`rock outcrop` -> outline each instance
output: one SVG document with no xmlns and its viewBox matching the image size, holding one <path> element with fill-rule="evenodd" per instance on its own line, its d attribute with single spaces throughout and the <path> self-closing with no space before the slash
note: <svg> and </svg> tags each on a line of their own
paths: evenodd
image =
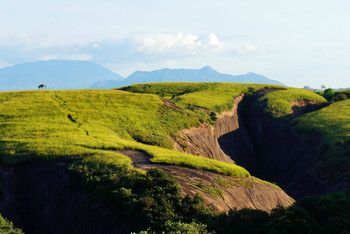
<svg viewBox="0 0 350 234">
<path fill-rule="evenodd" d="M 51 162 L 28 162 L 16 165 L 0 167 L 0 180 L 3 196 L 0 202 L 0 210 L 3 215 L 14 223 L 15 226 L 20 228 L 26 233 L 46 234 L 85 233 L 130 233 L 130 227 L 125 217 L 117 215 L 99 202 L 94 197 L 83 192 L 78 188 L 73 186 L 69 186 L 70 181 L 67 171 L 67 163 Z"/>
</svg>

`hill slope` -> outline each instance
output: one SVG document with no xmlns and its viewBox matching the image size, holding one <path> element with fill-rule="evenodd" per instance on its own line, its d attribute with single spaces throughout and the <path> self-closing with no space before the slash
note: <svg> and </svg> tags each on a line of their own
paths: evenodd
<svg viewBox="0 0 350 234">
<path fill-rule="evenodd" d="M 18 216 L 27 221 L 28 213 L 15 213 L 25 210 L 36 209 L 31 215 L 31 224 L 47 233 L 51 231 L 47 225 L 54 216 L 54 225 L 63 228 L 61 222 L 79 225 L 91 224 L 91 230 L 85 226 L 84 230 L 95 232 L 100 226 L 93 220 L 103 220 L 107 231 L 123 227 L 125 232 L 136 231 L 150 226 L 156 231 L 166 220 L 181 220 L 189 223 L 193 218 L 207 224 L 217 214 L 211 203 L 222 211 L 246 207 L 270 210 L 277 205 L 288 206 L 294 201 L 275 185 L 252 176 L 256 175 L 273 181 L 299 196 L 310 194 L 322 194 L 348 187 L 349 150 L 348 145 L 348 101 L 341 101 L 326 107 L 324 98 L 310 91 L 271 85 L 219 83 L 163 83 L 126 86 L 119 90 L 30 91 L 0 93 L 0 138 L 1 160 L 0 177 L 5 197 L 0 203 L 0 210 L 20 228 L 25 227 L 17 224 Z M 65 215 L 57 216 L 51 214 L 66 214 L 67 207 L 79 215 L 78 209 L 92 209 L 85 199 L 86 195 L 81 191 L 67 189 L 69 179 L 78 189 L 81 185 L 84 190 L 97 196 L 98 200 L 94 205 L 99 218 L 85 216 L 86 222 L 78 217 L 76 222 L 67 219 Z M 114 213 L 124 218 L 120 226 L 114 226 L 113 217 L 101 219 L 111 211 L 104 210 L 102 200 Z M 282 208 L 272 212 L 272 218 L 279 215 L 290 211 Z M 60 198 L 63 193 L 65 197 L 74 196 L 74 205 L 66 199 Z M 313 203 L 307 203 L 308 210 L 314 210 Z M 235 218 L 240 213 L 232 212 L 230 217 Z M 296 209 L 296 217 L 304 212 Z M 41 224 L 34 222 L 41 219 Z"/>
<path fill-rule="evenodd" d="M 62 214 L 66 206 L 73 207 L 65 200 L 59 199 L 59 194 L 75 194 L 74 199 L 79 200 L 84 195 L 67 190 L 67 169 L 69 165 L 69 177 L 92 193 L 102 197 L 102 201 L 112 201 L 107 204 L 118 212 L 123 206 L 130 222 L 145 225 L 158 225 L 168 219 L 189 219 L 202 217 L 211 213 L 211 206 L 206 207 L 202 204 L 215 203 L 221 212 L 233 208 L 249 207 L 270 210 L 278 205 L 288 206 L 294 201 L 277 186 L 250 176 L 248 171 L 237 165 L 174 151 L 172 137 L 176 136 L 179 130 L 211 122 L 209 114 L 171 107 L 154 94 L 137 94 L 116 90 L 84 90 L 62 91 L 37 90 L 33 91 L 5 92 L 0 93 L 0 116 L 1 120 L 0 135 L 1 161 L 0 176 L 6 198 L 0 204 L 1 211 L 17 225 L 18 214 L 14 214 L 14 207 L 8 209 L 10 204 L 21 204 L 17 211 L 32 209 L 45 193 L 51 202 L 45 203 L 40 209 Z M 121 150 L 142 151 L 147 155 L 149 165 L 177 177 L 168 177 L 160 172 L 149 169 L 145 172 L 137 167 L 137 162 Z M 31 224 L 32 230 L 48 227 L 44 225 L 35 224 L 35 220 L 45 220 L 51 215 L 32 211 L 36 218 Z M 55 220 L 72 223 L 62 217 Z M 212 183 L 205 182 L 208 176 L 212 179 Z M 28 221 L 24 213 L 20 220 Z M 196 193 L 201 193 L 203 198 L 196 197 Z M 29 229 L 19 225 L 25 231 Z M 59 200 L 59 205 L 53 203 Z M 192 196 L 185 197 L 186 193 Z M 19 180 L 23 182 L 10 182 Z"/>
<path fill-rule="evenodd" d="M 38 85 L 43 84 L 47 85 L 48 89 L 78 89 L 87 88 L 97 81 L 100 80 L 120 80 L 124 78 L 117 74 L 116 74 L 101 66 L 92 62 L 84 61 L 53 60 L 49 61 L 42 61 L 17 65 L 10 67 L 0 69 L 0 91 L 23 90 L 27 90 L 38 89 Z"/>
<path fill-rule="evenodd" d="M 253 73 L 249 73 L 245 75 L 238 75 L 236 76 L 225 74 L 220 73 L 214 70 L 211 67 L 207 66 L 200 69 L 167 69 L 157 70 L 149 72 L 137 71 L 132 74 L 123 80 L 119 81 L 101 81 L 97 82 L 89 88 L 102 89 L 109 89 L 133 84 L 161 82 L 221 82 L 244 83 L 269 84 L 281 85 L 285 86 L 284 84 L 278 81 L 269 79 L 261 75 Z"/>
</svg>

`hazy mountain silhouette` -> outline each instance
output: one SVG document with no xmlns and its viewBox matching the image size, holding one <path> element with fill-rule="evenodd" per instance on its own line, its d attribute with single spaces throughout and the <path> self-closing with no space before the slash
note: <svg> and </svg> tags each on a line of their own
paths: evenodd
<svg viewBox="0 0 350 234">
<path fill-rule="evenodd" d="M 26 90 L 37 89 L 41 83 L 45 84 L 50 89 L 80 89 L 87 88 L 99 80 L 121 80 L 123 77 L 97 64 L 91 62 L 85 61 L 54 60 L 53 60 L 48 61 L 41 61 L 16 65 L 11 67 L 0 69 L 0 90 L 4 91 L 7 90 Z"/>
<path fill-rule="evenodd" d="M 95 83 L 89 88 L 102 89 L 109 89 L 128 85 L 141 83 L 160 82 L 223 82 L 246 83 L 273 84 L 280 85 L 286 85 L 278 81 L 269 79 L 263 76 L 253 73 L 249 73 L 245 75 L 238 75 L 236 76 L 225 74 L 220 73 L 208 66 L 206 66 L 200 69 L 164 69 L 147 72 L 148 71 L 137 71 L 132 74 L 126 78 L 120 81 L 109 80 L 101 81 Z"/>
</svg>

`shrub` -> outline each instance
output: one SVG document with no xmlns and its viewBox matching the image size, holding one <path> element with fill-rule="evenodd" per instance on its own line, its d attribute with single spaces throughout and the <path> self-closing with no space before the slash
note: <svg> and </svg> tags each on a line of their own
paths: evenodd
<svg viewBox="0 0 350 234">
<path fill-rule="evenodd" d="M 323 94 L 323 95 L 328 101 L 332 100 L 335 94 L 333 90 L 334 89 L 329 88 L 325 90 Z"/>
<path fill-rule="evenodd" d="M 13 223 L 9 221 L 5 218 L 3 218 L 0 214 L 0 233 L 5 234 L 23 234 L 22 230 L 18 229 L 13 227 Z"/>
<path fill-rule="evenodd" d="M 347 100 L 348 98 L 349 97 L 345 94 L 338 94 L 334 97 L 334 101 L 337 101 L 335 102 L 340 101 Z"/>
</svg>

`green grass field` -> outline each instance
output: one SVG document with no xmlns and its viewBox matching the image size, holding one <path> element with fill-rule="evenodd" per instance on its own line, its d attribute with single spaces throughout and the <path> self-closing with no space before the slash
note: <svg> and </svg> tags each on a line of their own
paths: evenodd
<svg viewBox="0 0 350 234">
<path fill-rule="evenodd" d="M 350 170 L 349 172 L 350 162 L 349 158 L 350 152 L 350 99 L 342 101 L 339 101 L 317 111 L 309 113 L 293 120 L 293 122 L 299 131 L 312 133 L 310 135 L 317 136 L 325 146 L 320 153 L 321 160 L 317 164 L 315 173 L 320 178 L 328 181 L 329 184 L 334 184 L 344 180 L 345 179 L 350 183 Z"/>
<path fill-rule="evenodd" d="M 334 103 L 329 106 L 317 111 L 309 113 L 298 118 L 293 121 L 295 123 L 297 128 L 303 131 L 308 131 L 320 136 L 327 145 L 333 146 L 337 143 L 344 143 L 350 141 L 350 100 L 347 100 Z"/>
<path fill-rule="evenodd" d="M 176 134 L 179 130 L 199 125 L 203 120 L 192 112 L 179 111 L 164 105 L 158 96 L 149 94 L 137 94 L 114 90 L 76 90 L 72 91 L 38 91 L 6 92 L 0 93 L 0 120 L 1 124 L 0 131 L 1 161 L 9 163 L 14 163 L 25 160 L 38 158 L 45 159 L 63 158 L 68 159 L 91 157 L 92 161 L 112 162 L 117 165 L 124 165 L 130 167 L 132 163 L 129 157 L 111 151 L 125 148 L 143 150 L 150 154 L 153 162 L 180 165 L 199 169 L 208 170 L 232 176 L 249 176 L 248 172 L 239 166 L 177 152 L 172 150 L 172 142 L 169 137 Z"/>
<path fill-rule="evenodd" d="M 295 101 L 304 101 L 318 103 L 324 103 L 328 101 L 321 96 L 309 90 L 296 88 L 288 88 L 284 90 L 279 90 L 269 93 L 265 95 L 258 100 L 263 101 L 267 102 L 266 112 L 271 114 L 273 117 L 278 118 L 287 115 L 291 113 L 292 105 L 290 102 Z"/>
<path fill-rule="evenodd" d="M 283 86 L 258 84 L 214 83 L 188 83 L 169 83 L 147 84 L 139 84 L 120 88 L 120 89 L 136 93 L 150 93 L 159 95 L 159 96 L 171 99 L 178 105 L 184 108 L 187 108 L 191 106 L 198 106 L 214 112 L 219 112 L 231 109 L 233 105 L 233 97 L 240 95 L 241 93 L 250 94 L 265 88 L 272 89 L 270 88 L 281 89 L 269 93 L 260 98 L 259 101 L 266 101 L 267 105 L 266 112 L 277 118 L 290 114 L 292 108 L 291 101 L 308 101 L 318 103 L 323 103 L 327 101 L 325 98 L 309 90 L 294 88 L 287 88 Z"/>
</svg>

